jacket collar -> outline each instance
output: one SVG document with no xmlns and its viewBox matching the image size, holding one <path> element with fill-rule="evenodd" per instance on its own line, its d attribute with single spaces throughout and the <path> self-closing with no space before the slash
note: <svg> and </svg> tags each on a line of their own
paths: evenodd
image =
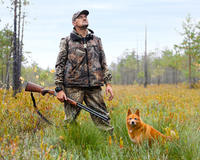
<svg viewBox="0 0 200 160">
<path fill-rule="evenodd" d="M 80 42 L 86 40 L 86 42 L 94 38 L 93 37 L 94 32 L 90 29 L 88 29 L 88 33 L 85 38 L 80 35 L 76 32 L 75 27 L 70 35 L 70 38 L 74 41 L 79 41 Z"/>
</svg>

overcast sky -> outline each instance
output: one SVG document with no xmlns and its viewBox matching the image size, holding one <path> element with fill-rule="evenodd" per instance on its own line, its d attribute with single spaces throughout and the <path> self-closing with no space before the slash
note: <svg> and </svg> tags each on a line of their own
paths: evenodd
<svg viewBox="0 0 200 160">
<path fill-rule="evenodd" d="M 46 69 L 47 67 L 54 68 L 59 48 L 60 39 L 69 35 L 72 30 L 72 25 L 71 21 L 73 13 L 79 10 L 85 9 L 89 10 L 90 13 L 88 17 L 89 21 L 89 26 L 94 32 L 98 36 L 102 39 L 104 49 L 106 54 L 107 62 L 109 65 L 113 62 L 117 62 L 117 57 L 120 57 L 126 49 L 132 50 L 133 49 L 138 50 L 139 54 L 142 55 L 144 51 L 144 32 L 145 24 L 147 27 L 147 35 L 148 51 L 154 51 L 156 47 L 161 50 L 166 48 L 172 48 L 174 44 L 179 44 L 182 38 L 179 33 L 182 29 L 182 23 L 188 14 L 196 21 L 200 21 L 200 0 L 100 0 L 75 0 L 77 1 L 61 0 L 52 1 L 48 0 L 29 0 L 30 4 L 27 8 L 27 16 L 24 37 L 24 51 L 31 51 L 31 58 L 38 63 L 40 67 Z M 10 0 L 5 0 L 4 5 L 0 4 L 0 28 L 1 30 L 6 23 L 12 24 L 12 15 L 6 7 L 10 4 Z"/>
</svg>

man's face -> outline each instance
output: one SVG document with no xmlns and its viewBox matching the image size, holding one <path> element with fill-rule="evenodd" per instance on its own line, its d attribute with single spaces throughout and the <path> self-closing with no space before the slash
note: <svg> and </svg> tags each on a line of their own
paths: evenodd
<svg viewBox="0 0 200 160">
<path fill-rule="evenodd" d="M 78 17 L 77 17 L 73 23 L 74 27 L 84 28 L 82 29 L 84 29 L 88 27 L 88 20 L 86 15 L 84 14 L 82 14 Z"/>
</svg>

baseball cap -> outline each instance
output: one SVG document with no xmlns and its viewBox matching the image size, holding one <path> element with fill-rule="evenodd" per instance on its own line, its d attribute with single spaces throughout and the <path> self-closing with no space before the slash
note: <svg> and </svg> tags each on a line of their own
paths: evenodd
<svg viewBox="0 0 200 160">
<path fill-rule="evenodd" d="M 89 11 L 87 10 L 81 10 L 83 11 L 79 11 L 73 14 L 72 18 L 72 22 L 76 20 L 75 19 L 81 15 L 81 14 L 85 14 L 86 16 L 89 15 Z"/>
</svg>

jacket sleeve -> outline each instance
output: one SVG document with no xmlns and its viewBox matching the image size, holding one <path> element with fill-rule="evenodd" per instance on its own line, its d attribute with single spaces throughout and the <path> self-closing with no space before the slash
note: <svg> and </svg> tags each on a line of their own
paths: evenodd
<svg viewBox="0 0 200 160">
<path fill-rule="evenodd" d="M 61 87 L 64 88 L 64 77 L 65 67 L 67 59 L 67 49 L 66 51 L 67 46 L 65 45 L 67 45 L 67 41 L 66 38 L 62 38 L 60 43 L 60 47 L 59 47 L 60 49 L 57 59 L 55 67 L 55 83 L 57 87 Z"/>
<path fill-rule="evenodd" d="M 99 41 L 100 55 L 100 61 L 103 72 L 103 76 L 105 77 L 103 77 L 105 85 L 106 84 L 111 83 L 112 75 L 110 71 L 108 69 L 107 62 L 106 64 L 106 59 L 104 51 L 101 40 L 99 37 Z"/>
</svg>

